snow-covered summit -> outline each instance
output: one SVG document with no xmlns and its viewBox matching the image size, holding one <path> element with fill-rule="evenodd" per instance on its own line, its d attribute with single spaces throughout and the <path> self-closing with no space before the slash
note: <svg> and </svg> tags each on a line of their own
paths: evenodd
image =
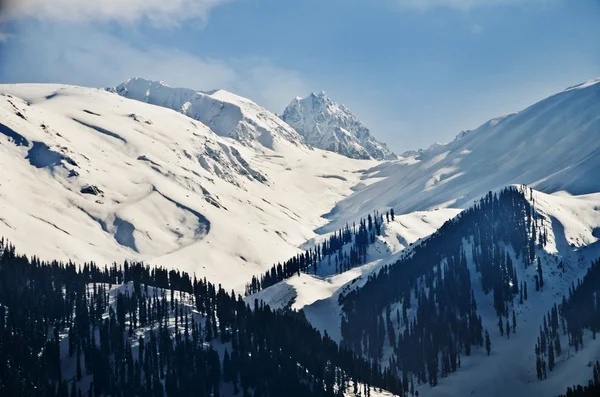
<svg viewBox="0 0 600 397">
<path fill-rule="evenodd" d="M 282 119 L 291 126 L 306 139 L 307 143 L 315 147 L 330 151 L 336 152 L 351 158 L 364 159 L 372 158 L 379 160 L 395 159 L 396 155 L 383 143 L 378 141 L 371 135 L 369 130 L 343 105 L 333 102 L 323 90 L 319 94 L 313 93 L 304 98 L 296 97 L 285 110 L 283 114 Z"/>
<path fill-rule="evenodd" d="M 175 88 L 168 86 L 165 82 L 152 81 L 141 78 L 132 78 L 114 88 L 108 90 L 121 96 L 174 110 L 203 123 L 220 136 L 233 138 L 245 145 L 254 147 L 259 144 L 269 149 L 276 150 L 278 145 L 288 143 L 295 145 L 302 145 L 303 141 L 301 136 L 275 115 L 250 100 L 221 89 L 210 91 L 199 91 L 187 88 Z"/>
</svg>

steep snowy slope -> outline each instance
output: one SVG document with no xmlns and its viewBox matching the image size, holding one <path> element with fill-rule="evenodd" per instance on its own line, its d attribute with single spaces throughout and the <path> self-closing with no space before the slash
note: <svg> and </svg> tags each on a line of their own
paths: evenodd
<svg viewBox="0 0 600 397">
<path fill-rule="evenodd" d="M 416 242 L 432 234 L 448 220 L 456 216 L 462 210 L 449 208 L 439 210 L 418 212 L 397 216 L 394 221 L 384 223 L 381 234 L 375 243 L 367 247 L 367 264 L 342 273 L 335 272 L 335 264 L 322 263 L 317 275 L 302 273 L 277 284 L 247 298 L 247 302 L 253 302 L 255 298 L 261 300 L 275 308 L 284 308 L 289 307 L 295 310 L 304 309 L 311 322 L 321 330 L 327 330 L 330 336 L 339 341 L 340 337 L 339 324 L 335 324 L 335 318 L 339 319 L 340 309 L 337 300 L 338 295 L 349 286 L 358 287 L 355 283 L 357 279 L 364 278 L 380 269 L 384 265 L 395 262 L 402 254 L 405 249 L 410 247 Z M 303 246 L 307 248 L 318 242 L 326 239 L 329 234 L 320 235 Z"/>
<path fill-rule="evenodd" d="M 461 133 L 456 140 L 445 145 L 434 145 L 430 149 L 417 153 L 409 153 L 398 161 L 382 163 L 369 171 L 369 177 L 382 178 L 379 182 L 360 191 L 340 203 L 331 214 L 332 223 L 324 231 L 334 230 L 348 218 L 359 217 L 375 209 L 395 208 L 397 213 L 405 213 L 442 206 L 463 207 L 476 197 L 496 188 L 515 183 L 523 183 L 541 191 L 550 193 L 564 190 L 574 194 L 584 194 L 600 191 L 600 179 L 597 174 L 600 167 L 600 81 L 596 80 L 569 89 L 544 100 L 518 113 L 492 120 L 475 130 Z"/>
<path fill-rule="evenodd" d="M 318 94 L 312 93 L 304 98 L 295 98 L 285 110 L 282 116 L 283 120 L 290 125 L 304 137 L 309 144 L 315 147 L 342 154 L 348 157 L 360 159 L 367 158 L 382 160 L 396 159 L 396 155 L 390 151 L 388 147 L 374 138 L 369 131 L 344 105 L 340 105 L 332 101 L 325 93 L 325 91 Z"/>
<path fill-rule="evenodd" d="M 255 147 L 261 145 L 269 149 L 276 150 L 280 144 L 302 145 L 302 138 L 291 128 L 277 117 L 248 99 L 244 98 L 223 90 L 217 90 L 210 92 L 204 92 L 183 88 L 172 88 L 162 82 L 151 81 L 140 78 L 133 78 L 110 90 L 124 97 L 175 110 L 203 123 L 212 129 L 218 135 L 234 138 L 245 145 Z"/>
<path fill-rule="evenodd" d="M 313 230 L 326 222 L 321 217 L 341 198 L 351 193 L 361 174 L 360 170 L 375 163 L 352 160 L 336 154 L 287 143 L 276 146 L 277 152 L 261 146 L 260 151 L 247 147 L 232 139 L 219 136 L 203 124 L 174 111 L 127 99 L 105 91 L 87 88 L 51 85 L 2 85 L 0 91 L 0 234 L 9 239 L 30 255 L 82 262 L 91 260 L 102 263 L 126 259 L 147 261 L 185 270 L 229 287 L 242 287 L 250 278 L 275 262 L 300 252 L 297 247 L 315 235 Z M 261 118 L 259 113 L 244 117 Z"/>
<path fill-rule="evenodd" d="M 517 314 L 518 330 L 508 338 L 499 336 L 496 315 L 492 307 L 493 301 L 491 294 L 487 296 L 479 289 L 475 294 L 482 313 L 484 323 L 492 336 L 492 355 L 488 359 L 484 349 L 464 359 L 461 366 L 464 370 L 459 371 L 447 378 L 437 387 L 421 386 L 422 393 L 429 396 L 440 397 L 459 395 L 486 396 L 503 396 L 507 395 L 524 396 L 555 396 L 574 384 L 586 384 L 591 377 L 592 369 L 588 364 L 600 359 L 600 341 L 593 338 L 591 331 L 584 331 L 584 348 L 578 351 L 569 344 L 568 338 L 561 329 L 560 336 L 563 352 L 556 360 L 556 366 L 553 371 L 548 371 L 548 378 L 540 382 L 536 376 L 536 358 L 534 348 L 540 334 L 544 316 L 555 304 L 560 304 L 563 296 L 568 296 L 569 287 L 584 276 L 591 262 L 600 256 L 599 238 L 600 222 L 600 193 L 580 196 L 550 195 L 534 191 L 533 196 L 534 207 L 549 231 L 548 243 L 543 251 L 538 252 L 543 264 L 544 280 L 543 291 L 537 292 L 531 287 L 528 300 L 522 305 L 515 302 L 514 309 Z M 519 268 L 519 277 L 533 287 L 536 271 L 533 266 L 527 269 Z"/>
<path fill-rule="evenodd" d="M 525 267 L 521 260 L 515 261 L 519 279 L 529 284 L 529 298 L 521 305 L 516 298 L 511 308 L 515 310 L 518 327 L 508 338 L 499 334 L 492 292 L 485 294 L 481 288 L 480 277 L 471 258 L 471 245 L 465 244 L 473 288 L 484 327 L 492 337 L 492 357 L 488 358 L 485 349 L 475 349 L 470 356 L 462 356 L 460 370 L 440 380 L 440 384 L 433 388 L 426 384 L 416 386 L 422 396 L 454 396 L 459 395 L 488 396 L 525 395 L 555 396 L 557 391 L 577 383 L 586 384 L 592 373 L 587 364 L 600 358 L 600 342 L 593 339 L 590 330 L 584 334 L 584 349 L 576 352 L 561 331 L 563 353 L 557 359 L 555 368 L 543 382 L 536 378 L 534 349 L 545 314 L 568 293 L 570 286 L 585 274 L 591 260 L 600 257 L 600 194 L 573 196 L 562 193 L 551 195 L 534 191 L 527 195 L 539 217 L 539 228 L 547 231 L 547 242 L 542 250 L 537 251 L 543 266 L 545 284 L 542 292 L 535 292 L 536 266 Z M 339 301 L 340 296 L 361 288 L 380 270 L 383 263 L 392 263 L 408 251 L 401 252 L 384 261 L 377 259 L 367 264 L 336 276 L 320 278 L 303 274 L 264 290 L 257 297 L 277 307 L 291 306 L 295 310 L 302 309 L 311 323 L 337 340 L 341 340 L 340 328 L 343 311 Z M 392 350 L 386 342 L 382 364 L 386 366 Z M 388 228 L 404 221 L 413 214 L 398 217 Z M 416 315 L 416 311 L 409 308 L 409 319 Z M 392 313 L 402 306 L 392 306 Z M 446 210 L 433 211 L 441 214 Z M 419 229 L 415 224 L 413 230 Z"/>
</svg>

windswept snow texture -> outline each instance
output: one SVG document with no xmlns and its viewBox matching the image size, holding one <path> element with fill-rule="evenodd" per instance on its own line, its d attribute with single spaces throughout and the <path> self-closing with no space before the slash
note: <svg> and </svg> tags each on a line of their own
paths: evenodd
<svg viewBox="0 0 600 397">
<path fill-rule="evenodd" d="M 172 88 L 162 82 L 151 81 L 139 78 L 133 78 L 110 90 L 124 97 L 171 109 L 186 115 L 193 119 L 203 123 L 220 136 L 233 138 L 247 146 L 262 146 L 269 149 L 276 150 L 279 145 L 284 144 L 302 145 L 302 138 L 289 126 L 276 116 L 249 100 L 223 90 L 208 92 L 197 91 L 185 88 Z"/>
<path fill-rule="evenodd" d="M 552 96 L 518 113 L 491 120 L 475 130 L 463 132 L 454 141 L 444 145 L 435 145 L 425 151 L 409 153 L 397 161 L 383 163 L 368 171 L 368 177 L 382 179 L 340 203 L 330 215 L 332 222 L 326 230 L 333 230 L 343 224 L 345 220 L 357 218 L 377 209 L 394 208 L 397 214 L 440 207 L 463 207 L 479 196 L 489 191 L 511 184 L 526 184 L 537 190 L 549 193 L 565 190 L 571 194 L 578 195 L 600 191 L 600 81 L 587 83 Z"/>
<path fill-rule="evenodd" d="M 171 110 L 128 99 L 103 90 L 59 85 L 0 85 L 0 111 L 1 126 L 0 143 L 0 234 L 30 254 L 45 259 L 71 260 L 78 263 L 93 261 L 99 264 L 135 260 L 176 268 L 241 291 L 247 281 L 273 264 L 300 253 L 299 246 L 315 236 L 314 230 L 327 222 L 321 215 L 330 211 L 336 202 L 350 194 L 362 175 L 358 171 L 376 163 L 353 160 L 336 154 L 284 142 L 275 145 L 277 151 L 262 147 L 245 146 L 233 139 L 222 137 L 204 124 Z M 259 120 L 267 111 L 244 105 L 244 99 L 227 98 L 239 102 L 247 119 Z M 277 119 L 280 127 L 297 136 L 293 130 Z M 231 125 L 242 125 L 245 121 L 232 118 Z M 276 129 L 263 133 L 280 136 Z M 222 123 L 226 123 L 227 113 L 221 113 Z M 270 118 L 263 125 L 269 128 Z M 323 178 L 324 174 L 338 177 Z"/>
<path fill-rule="evenodd" d="M 369 131 L 347 108 L 332 101 L 325 93 L 324 91 L 318 94 L 312 93 L 307 97 L 294 99 L 283 113 L 282 119 L 302 135 L 310 145 L 322 149 L 335 152 L 351 158 L 384 160 L 395 159 L 396 155 L 383 143 L 376 140 Z"/>
</svg>

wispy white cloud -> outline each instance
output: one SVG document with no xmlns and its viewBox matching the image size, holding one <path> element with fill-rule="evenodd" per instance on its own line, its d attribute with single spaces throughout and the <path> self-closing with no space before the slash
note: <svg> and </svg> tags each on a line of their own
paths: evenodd
<svg viewBox="0 0 600 397">
<path fill-rule="evenodd" d="M 140 77 L 167 82 L 171 86 L 206 90 L 222 88 L 250 98 L 270 110 L 280 112 L 295 96 L 308 91 L 307 85 L 302 75 L 294 71 L 279 67 L 268 59 L 262 57 L 214 59 L 171 48 L 154 45 L 139 46 L 91 27 L 85 28 L 80 25 L 69 28 L 55 24 L 41 24 L 37 27 L 25 30 L 13 38 L 15 42 L 5 55 L 11 62 L 0 62 L 0 74 L 5 81 L 22 82 L 31 82 L 31 76 L 36 76 L 35 82 L 51 82 L 101 87 L 114 86 L 131 77 Z"/>
<path fill-rule="evenodd" d="M 129 23 L 145 19 L 160 25 L 176 24 L 183 21 L 196 19 L 201 21 L 205 21 L 210 11 L 220 5 L 234 0 L 100 0 L 0 0 L 4 3 L 3 19 L 12 19 L 26 17 L 31 17 L 45 20 L 78 21 L 115 21 Z"/>
<path fill-rule="evenodd" d="M 296 71 L 279 67 L 269 60 L 264 58 L 253 58 L 234 61 L 234 66 L 237 71 L 237 78 L 232 89 L 243 95 L 255 100 L 272 111 L 281 112 L 289 103 L 294 97 L 308 93 L 310 89 L 305 77 Z"/>
</svg>

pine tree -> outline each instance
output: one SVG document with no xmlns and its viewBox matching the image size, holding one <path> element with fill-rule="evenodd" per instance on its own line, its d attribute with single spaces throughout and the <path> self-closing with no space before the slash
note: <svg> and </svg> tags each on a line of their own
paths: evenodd
<svg viewBox="0 0 600 397">
<path fill-rule="evenodd" d="M 527 283 L 525 280 L 524 287 L 524 293 L 523 291 L 524 296 L 524 300 L 527 301 L 528 297 L 527 290 Z"/>
<path fill-rule="evenodd" d="M 504 335 L 504 331 L 503 322 L 501 317 L 498 317 L 498 324 L 501 337 L 502 336 Z"/>
<path fill-rule="evenodd" d="M 513 309 L 512 318 L 512 327 L 513 333 L 516 333 L 516 315 L 514 310 Z"/>
<path fill-rule="evenodd" d="M 81 348 L 79 344 L 78 344 L 77 348 L 76 351 L 77 349 L 76 355 L 77 353 L 76 364 L 76 377 L 77 381 L 80 381 L 82 377 L 81 363 L 80 359 L 81 353 Z"/>
<path fill-rule="evenodd" d="M 521 304 L 521 306 L 524 302 L 523 289 L 522 285 L 519 291 L 519 304 Z"/>
<path fill-rule="evenodd" d="M 537 269 L 539 277 L 539 283 L 540 289 L 543 289 L 544 283 L 543 278 L 543 274 L 540 257 L 538 257 L 538 264 Z"/>
<path fill-rule="evenodd" d="M 542 365 L 543 375 L 543 379 L 547 379 L 547 368 L 546 361 L 542 359 Z"/>
<path fill-rule="evenodd" d="M 212 341 L 213 339 L 213 329 L 211 321 L 211 317 L 209 314 L 206 319 L 205 328 L 205 340 L 208 341 Z"/>
<path fill-rule="evenodd" d="M 548 348 L 548 369 L 551 371 L 553 371 L 554 366 L 555 362 L 554 349 L 553 344 L 551 341 Z"/>
<path fill-rule="evenodd" d="M 486 328 L 485 335 L 485 342 L 487 354 L 489 357 L 491 350 L 491 342 L 489 334 Z"/>
<path fill-rule="evenodd" d="M 394 221 L 395 219 L 394 209 L 392 208 L 391 207 L 390 212 L 391 220 Z"/>
</svg>

